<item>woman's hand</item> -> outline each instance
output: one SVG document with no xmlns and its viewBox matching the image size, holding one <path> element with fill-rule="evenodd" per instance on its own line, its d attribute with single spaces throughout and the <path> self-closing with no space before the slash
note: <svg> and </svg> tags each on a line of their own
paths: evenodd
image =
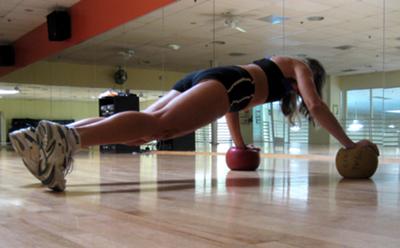
<svg viewBox="0 0 400 248">
<path fill-rule="evenodd" d="M 357 142 L 356 141 L 355 147 L 368 147 L 372 148 L 373 152 L 374 150 L 378 156 L 380 155 L 379 150 L 376 144 L 375 144 L 368 140 L 364 139 L 365 140 L 361 140 Z"/>
</svg>

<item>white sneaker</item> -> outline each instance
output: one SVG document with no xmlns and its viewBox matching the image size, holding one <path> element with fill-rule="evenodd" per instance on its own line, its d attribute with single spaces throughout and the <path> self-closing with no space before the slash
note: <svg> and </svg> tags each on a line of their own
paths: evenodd
<svg viewBox="0 0 400 248">
<path fill-rule="evenodd" d="M 31 127 L 15 131 L 9 134 L 9 137 L 12 145 L 17 154 L 21 156 L 23 162 L 26 167 L 37 179 L 41 180 L 40 173 L 39 163 L 40 159 L 39 146 L 36 140 L 35 128 Z"/>
<path fill-rule="evenodd" d="M 65 177 L 72 169 L 72 165 L 73 159 L 72 160 L 73 150 L 70 144 L 70 140 L 75 138 L 71 129 L 59 124 L 48 121 L 40 121 L 36 130 L 37 138 L 40 148 L 40 167 L 45 169 L 42 174 L 44 179 L 42 181 L 46 186 L 55 191 L 64 191 L 66 182 Z"/>
</svg>

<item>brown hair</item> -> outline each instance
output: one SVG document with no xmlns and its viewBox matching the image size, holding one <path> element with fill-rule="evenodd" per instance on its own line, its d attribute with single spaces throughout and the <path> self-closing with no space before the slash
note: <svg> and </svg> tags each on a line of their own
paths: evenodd
<svg viewBox="0 0 400 248">
<path fill-rule="evenodd" d="M 290 124 L 294 125 L 295 118 L 298 111 L 310 122 L 315 124 L 311 115 L 301 96 L 299 96 L 295 91 L 291 91 L 282 98 L 281 103 L 281 109 L 283 113 L 287 118 Z M 313 74 L 313 81 L 317 91 L 318 95 L 322 98 L 322 90 L 326 77 L 326 72 L 324 68 L 321 63 L 317 60 L 312 58 L 305 58 L 304 61 L 309 67 Z"/>
</svg>

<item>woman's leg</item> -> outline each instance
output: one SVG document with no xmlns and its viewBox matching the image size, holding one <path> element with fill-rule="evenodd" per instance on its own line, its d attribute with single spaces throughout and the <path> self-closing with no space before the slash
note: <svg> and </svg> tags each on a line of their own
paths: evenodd
<svg viewBox="0 0 400 248">
<path fill-rule="evenodd" d="M 154 112 L 161 109 L 165 106 L 173 99 L 182 93 L 180 92 L 175 90 L 171 90 L 165 95 L 154 103 L 145 109 L 143 112 L 148 113 Z M 133 146 L 138 146 L 149 142 L 153 140 L 151 137 L 142 137 L 142 138 L 135 140 L 131 140 L 123 143 L 126 145 Z"/>
<path fill-rule="evenodd" d="M 83 126 L 97 122 L 102 120 L 106 117 L 95 117 L 93 118 L 89 118 L 81 120 L 71 123 L 67 125 L 66 126 L 70 128 L 76 128 L 82 126 Z"/>
<path fill-rule="evenodd" d="M 174 98 L 180 94 L 181 93 L 175 90 L 172 90 L 169 92 L 161 98 L 159 99 L 154 103 L 145 109 L 146 110 L 143 111 L 148 113 L 153 112 L 162 108 L 166 105 Z M 75 128 L 80 127 L 94 123 L 105 119 L 105 117 L 93 117 L 95 118 L 90 118 L 84 119 L 71 123 L 67 125 L 66 126 L 70 128 Z M 146 143 L 152 140 L 148 138 L 146 139 L 142 139 L 125 142 L 124 144 L 131 145 L 138 145 Z"/>
<path fill-rule="evenodd" d="M 150 137 L 154 139 L 161 138 L 171 138 L 191 132 L 211 122 L 226 113 L 229 108 L 229 102 L 225 87 L 217 81 L 213 80 L 208 80 L 197 85 L 185 92 L 173 98 L 162 108 L 153 112 L 137 112 L 131 111 L 119 113 L 103 120 L 87 125 L 75 128 L 80 135 L 81 145 L 84 147 L 93 145 L 104 144 L 123 143 L 128 141 L 137 140 Z"/>
<path fill-rule="evenodd" d="M 148 113 L 153 112 L 160 109 L 170 102 L 171 100 L 180 94 L 180 92 L 173 90 L 171 90 L 171 91 L 144 110 L 144 112 Z M 90 118 L 84 119 L 71 123 L 67 125 L 66 126 L 70 128 L 75 128 L 83 126 L 97 122 L 105 119 L 105 117 L 93 117 L 95 118 Z"/>
<path fill-rule="evenodd" d="M 154 112 L 161 109 L 165 106 L 173 99 L 181 94 L 182 93 L 175 90 L 171 90 L 165 95 L 154 103 L 145 109 L 143 112 L 149 113 Z"/>
</svg>

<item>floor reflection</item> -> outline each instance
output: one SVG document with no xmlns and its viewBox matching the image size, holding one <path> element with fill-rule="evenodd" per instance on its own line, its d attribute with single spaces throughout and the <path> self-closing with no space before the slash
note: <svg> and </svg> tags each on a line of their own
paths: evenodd
<svg viewBox="0 0 400 248">
<path fill-rule="evenodd" d="M 290 240 L 294 246 L 311 247 L 322 247 L 321 239 L 340 241 L 341 247 L 350 242 L 355 242 L 360 247 L 368 247 L 369 242 L 400 244 L 399 228 L 400 218 L 400 165 L 395 159 L 382 161 L 375 175 L 370 180 L 343 180 L 336 171 L 331 150 L 327 149 L 316 155 L 293 156 L 294 154 L 275 156 L 264 156 L 258 170 L 249 172 L 230 171 L 226 165 L 223 153 L 175 154 L 148 154 L 144 155 L 118 154 L 81 153 L 76 157 L 74 170 L 67 178 L 67 191 L 62 194 L 53 193 L 39 183 L 24 167 L 14 152 L 0 152 L 0 224 L 7 228 L 0 229 L 0 235 L 10 235 L 6 229 L 16 233 L 21 240 L 32 230 L 56 230 L 61 233 L 69 232 L 74 234 L 97 228 L 107 231 L 107 238 L 120 241 L 121 236 L 115 225 L 124 231 L 140 235 L 144 227 L 148 228 L 147 236 L 154 236 L 155 231 L 179 240 L 189 237 L 207 241 L 211 235 L 218 247 L 220 240 L 229 237 L 236 243 L 238 239 L 254 244 L 261 240 Z M 238 247 L 244 247 L 241 242 Z"/>
</svg>

